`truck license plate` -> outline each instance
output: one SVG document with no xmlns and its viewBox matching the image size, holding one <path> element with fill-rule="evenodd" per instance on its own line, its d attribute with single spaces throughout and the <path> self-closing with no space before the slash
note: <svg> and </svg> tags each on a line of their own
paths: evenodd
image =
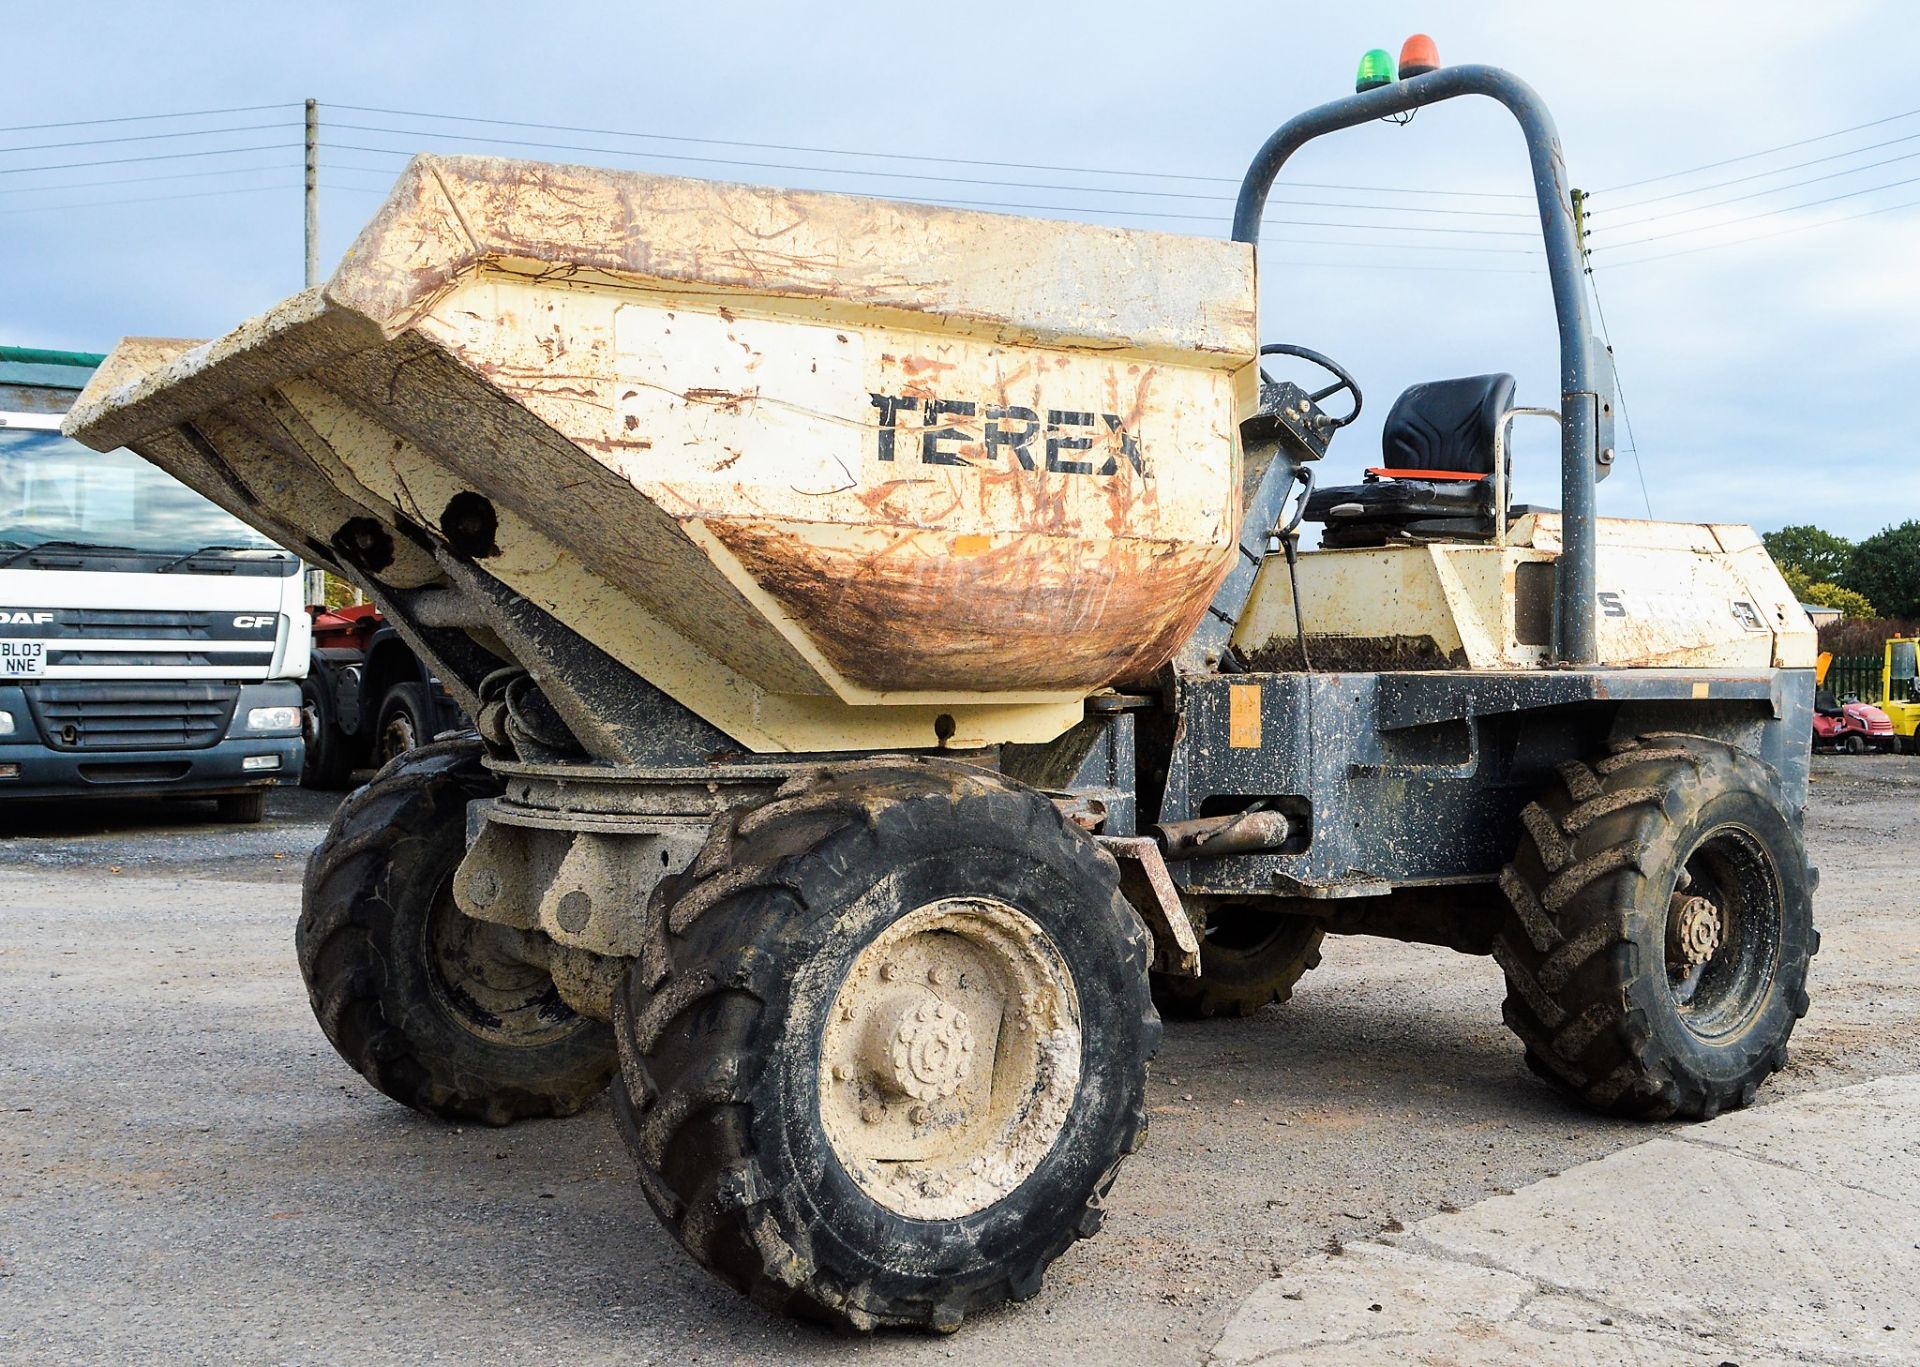
<svg viewBox="0 0 1920 1367">
<path fill-rule="evenodd" d="M 46 643 L 42 641 L 0 639 L 0 678 L 40 677 L 46 673 Z"/>
</svg>

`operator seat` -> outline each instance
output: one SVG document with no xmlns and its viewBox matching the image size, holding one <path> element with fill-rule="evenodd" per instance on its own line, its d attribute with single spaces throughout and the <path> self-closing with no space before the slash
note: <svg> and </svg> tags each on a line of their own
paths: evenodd
<svg viewBox="0 0 1920 1367">
<path fill-rule="evenodd" d="M 1514 406 L 1515 378 L 1501 373 L 1415 384 L 1395 402 L 1382 429 L 1383 465 L 1366 470 L 1364 484 L 1316 489 L 1309 498 L 1304 518 L 1326 525 L 1321 544 L 1330 547 L 1375 546 L 1394 541 L 1475 540 L 1490 538 L 1495 528 L 1492 478 L 1497 434 L 1504 415 Z"/>
</svg>

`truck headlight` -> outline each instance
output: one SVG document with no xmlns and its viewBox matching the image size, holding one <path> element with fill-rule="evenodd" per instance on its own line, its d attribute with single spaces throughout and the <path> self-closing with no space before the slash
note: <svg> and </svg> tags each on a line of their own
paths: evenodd
<svg viewBox="0 0 1920 1367">
<path fill-rule="evenodd" d="M 246 728 L 251 731 L 283 731 L 297 729 L 300 724 L 300 709 L 292 706 L 272 706 L 250 709 L 247 715 Z"/>
<path fill-rule="evenodd" d="M 0 710 L 0 737 L 10 736 L 14 734 L 16 727 L 15 719 L 10 712 Z"/>
</svg>

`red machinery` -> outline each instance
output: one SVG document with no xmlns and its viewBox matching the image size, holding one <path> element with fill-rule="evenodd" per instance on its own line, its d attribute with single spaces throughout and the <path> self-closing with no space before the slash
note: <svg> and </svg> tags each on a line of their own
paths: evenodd
<svg viewBox="0 0 1920 1367">
<path fill-rule="evenodd" d="M 1828 689 L 1816 690 L 1812 742 L 1814 750 L 1839 750 L 1852 754 L 1862 754 L 1871 751 L 1892 752 L 1897 742 L 1892 721 L 1882 709 L 1874 705 L 1857 701 L 1838 701 Z"/>
<path fill-rule="evenodd" d="M 303 785 L 318 788 L 344 788 L 356 769 L 381 766 L 400 753 L 432 739 L 436 734 L 465 724 L 453 700 L 406 643 L 371 603 L 331 609 L 311 607 L 313 642 L 309 674 L 302 687 L 306 757 Z"/>
</svg>

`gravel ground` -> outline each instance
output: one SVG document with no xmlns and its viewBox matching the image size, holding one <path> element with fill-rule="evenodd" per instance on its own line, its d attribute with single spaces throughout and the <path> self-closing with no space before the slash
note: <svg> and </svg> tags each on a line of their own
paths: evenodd
<svg viewBox="0 0 1920 1367">
<path fill-rule="evenodd" d="M 843 1339 L 765 1317 L 693 1268 L 646 1211 L 604 1102 L 571 1119 L 490 1131 L 428 1122 L 373 1093 L 334 1056 L 310 1018 L 291 953 L 301 865 L 332 804 L 299 791 L 276 794 L 266 825 L 226 829 L 199 812 L 135 804 L 0 811 L 0 1047 L 0 1361 L 602 1361 L 1039 1360 L 1190 1364 L 1204 1357 L 1238 1302 L 1276 1269 L 1307 1253 L 1479 1201 L 1644 1139 L 1649 1130 L 1573 1112 L 1527 1073 L 1499 1019 L 1500 977 L 1492 962 L 1388 942 L 1337 940 L 1289 1006 L 1243 1021 L 1170 1026 L 1152 1081 L 1153 1133 L 1117 1183 L 1106 1231 L 1063 1257 L 1035 1302 L 973 1320 L 954 1338 Z M 1818 758 L 1810 821 L 1825 942 L 1791 1067 L 1762 1094 L 1768 1100 L 1920 1068 L 1920 927 L 1912 871 L 1920 844 L 1920 758 Z"/>
</svg>

